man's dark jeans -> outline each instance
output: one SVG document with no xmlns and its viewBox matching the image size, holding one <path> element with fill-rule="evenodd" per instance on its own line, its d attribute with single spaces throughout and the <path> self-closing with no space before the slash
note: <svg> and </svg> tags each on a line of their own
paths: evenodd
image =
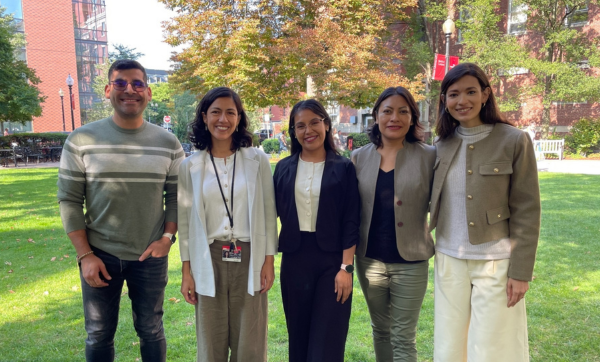
<svg viewBox="0 0 600 362">
<path fill-rule="evenodd" d="M 149 258 L 142 262 L 121 260 L 114 256 L 93 247 L 95 255 L 103 261 L 112 280 L 106 281 L 110 286 L 99 288 L 90 287 L 80 274 L 83 298 L 85 321 L 85 327 L 87 334 L 85 353 L 87 362 L 105 362 L 114 360 L 114 336 L 117 328 L 119 308 L 123 284 L 127 280 L 128 295 L 132 303 L 132 311 L 134 326 L 140 341 L 141 356 L 144 362 L 155 361 L 166 362 L 166 341 L 162 322 L 164 293 L 168 277 L 168 256 L 160 258 Z"/>
</svg>

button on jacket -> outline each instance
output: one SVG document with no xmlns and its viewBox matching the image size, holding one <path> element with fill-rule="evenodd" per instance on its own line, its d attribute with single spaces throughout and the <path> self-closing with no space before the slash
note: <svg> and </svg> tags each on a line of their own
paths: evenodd
<svg viewBox="0 0 600 362">
<path fill-rule="evenodd" d="M 321 184 L 316 225 L 316 237 L 319 248 L 324 251 L 332 252 L 345 250 L 357 244 L 360 215 L 360 198 L 358 190 L 358 183 L 354 166 L 349 159 L 336 155 L 333 151 L 328 151 L 326 157 Z M 277 211 L 282 226 L 279 236 L 279 252 L 293 252 L 299 249 L 301 241 L 301 237 L 295 197 L 295 187 L 299 158 L 299 152 L 278 162 L 274 175 L 274 181 Z"/>
<path fill-rule="evenodd" d="M 540 232 L 541 212 L 537 165 L 531 140 L 526 133 L 510 125 L 497 123 L 489 136 L 468 146 L 466 158 L 466 192 L 468 200 L 466 210 L 469 242 L 475 245 L 503 238 L 509 236 L 511 243 L 511 254 L 508 276 L 513 279 L 529 281 L 532 277 L 536 251 Z M 430 230 L 436 227 L 439 214 L 443 183 L 449 168 L 463 140 L 453 135 L 446 139 L 436 142 L 437 154 L 431 202 L 431 215 Z"/>
<path fill-rule="evenodd" d="M 436 157 L 434 148 L 423 143 L 417 142 L 411 143 L 405 140 L 404 147 L 397 153 L 394 171 L 394 208 L 396 231 L 396 240 L 399 253 L 407 261 L 426 260 L 432 257 L 434 253 L 434 246 L 431 234 L 428 229 L 427 218 L 434 172 L 433 168 Z M 355 254 L 364 257 L 367 249 L 368 236 L 372 219 L 376 185 L 381 158 L 374 144 L 369 144 L 353 152 L 352 159 L 355 164 L 358 179 L 362 205 L 360 236 L 360 243 Z"/>
</svg>

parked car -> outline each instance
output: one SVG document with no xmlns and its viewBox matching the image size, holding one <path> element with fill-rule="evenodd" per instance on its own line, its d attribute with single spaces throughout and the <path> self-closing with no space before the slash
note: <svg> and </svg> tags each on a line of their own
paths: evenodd
<svg viewBox="0 0 600 362">
<path fill-rule="evenodd" d="M 273 130 L 262 129 L 259 131 L 254 132 L 254 134 L 258 135 L 259 139 L 259 142 L 262 143 L 265 139 L 274 137 L 273 136 Z"/>
</svg>

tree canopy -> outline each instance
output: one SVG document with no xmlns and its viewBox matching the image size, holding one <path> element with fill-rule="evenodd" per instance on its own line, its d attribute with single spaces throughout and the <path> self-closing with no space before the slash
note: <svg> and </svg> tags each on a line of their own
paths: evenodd
<svg viewBox="0 0 600 362">
<path fill-rule="evenodd" d="M 18 122 L 23 123 L 32 120 L 32 117 L 41 115 L 42 109 L 40 104 L 44 101 L 46 97 L 42 96 L 37 86 L 41 81 L 36 75 L 34 70 L 28 67 L 25 62 L 17 59 L 15 55 L 15 44 L 22 40 L 16 33 L 12 16 L 5 13 L 5 9 L 0 6 L 0 122 Z"/>
<path fill-rule="evenodd" d="M 136 48 L 130 48 L 122 44 L 117 43 L 113 45 L 115 50 L 109 52 L 109 58 L 111 63 L 117 60 L 126 59 L 136 60 L 140 58 L 146 54 L 136 51 Z"/>
<path fill-rule="evenodd" d="M 323 0 L 303 1 L 281 0 L 224 0 L 217 2 L 209 0 L 159 0 L 178 13 L 176 17 L 166 24 L 167 42 L 174 46 L 184 45 L 186 49 L 174 55 L 174 60 L 180 63 L 180 67 L 171 79 L 197 94 L 203 94 L 215 86 L 227 86 L 236 90 L 250 109 L 275 105 L 289 105 L 301 99 L 306 91 L 308 77 L 314 86 L 314 97 L 322 101 L 334 100 L 342 104 L 358 108 L 370 106 L 385 87 L 402 85 L 416 93 L 422 82 L 412 82 L 400 74 L 398 61 L 401 57 L 399 44 L 391 31 L 391 26 L 407 18 L 406 13 L 408 8 L 415 5 L 415 0 L 368 0 L 364 1 L 346 0 Z"/>
</svg>

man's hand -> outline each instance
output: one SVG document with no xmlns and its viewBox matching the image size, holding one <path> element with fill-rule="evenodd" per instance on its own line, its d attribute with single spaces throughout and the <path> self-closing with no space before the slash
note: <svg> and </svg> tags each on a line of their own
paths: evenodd
<svg viewBox="0 0 600 362">
<path fill-rule="evenodd" d="M 337 274 L 335 280 L 335 293 L 337 293 L 337 302 L 341 301 L 342 304 L 347 300 L 352 292 L 353 285 L 352 282 L 352 275 L 344 270 L 340 270 Z"/>
<path fill-rule="evenodd" d="M 169 254 L 172 243 L 170 239 L 166 237 L 163 237 L 151 243 L 142 255 L 140 256 L 139 261 L 143 261 L 150 256 L 157 258 L 163 257 Z"/>
<path fill-rule="evenodd" d="M 188 272 L 182 272 L 182 281 L 181 292 L 185 299 L 187 303 L 195 305 L 197 301 L 195 289 L 195 283 L 192 275 Z"/>
<path fill-rule="evenodd" d="M 529 281 L 522 281 L 509 278 L 507 284 L 507 306 L 508 308 L 512 307 L 518 303 L 522 299 L 529 288 Z"/>
<path fill-rule="evenodd" d="M 92 254 L 81 259 L 81 267 L 82 275 L 87 284 L 95 288 L 105 287 L 109 285 L 100 277 L 100 272 L 106 281 L 112 279 L 108 273 L 104 264 L 101 259 Z"/>
<path fill-rule="evenodd" d="M 269 291 L 273 285 L 275 276 L 274 275 L 274 256 L 270 255 L 265 256 L 265 261 L 262 267 L 260 277 L 261 285 L 261 289 L 260 294 L 265 293 Z"/>
</svg>

